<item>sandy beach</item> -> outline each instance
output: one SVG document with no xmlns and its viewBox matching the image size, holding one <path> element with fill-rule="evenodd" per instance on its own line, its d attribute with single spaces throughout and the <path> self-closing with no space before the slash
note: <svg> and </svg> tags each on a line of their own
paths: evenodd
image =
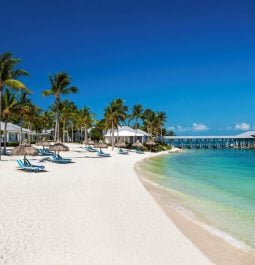
<svg viewBox="0 0 255 265">
<path fill-rule="evenodd" d="M 207 257 L 187 238 L 180 231 L 161 209 L 139 180 L 134 169 L 135 162 L 154 154 L 148 154 L 142 155 L 131 153 L 127 156 L 118 155 L 116 151 L 112 152 L 112 158 L 98 158 L 93 154 L 84 151 L 80 145 L 71 144 L 71 152 L 63 153 L 64 157 L 71 157 L 75 163 L 63 165 L 42 161 L 42 157 L 28 157 L 33 164 L 45 165 L 47 173 L 27 173 L 17 170 L 16 160 L 15 156 L 4 157 L 0 164 L 0 232 L 1 236 L 0 245 L 0 264 L 35 265 L 39 264 L 56 265 L 103 265 L 122 265 L 146 265 L 193 264 L 200 265 L 211 264 Z"/>
</svg>

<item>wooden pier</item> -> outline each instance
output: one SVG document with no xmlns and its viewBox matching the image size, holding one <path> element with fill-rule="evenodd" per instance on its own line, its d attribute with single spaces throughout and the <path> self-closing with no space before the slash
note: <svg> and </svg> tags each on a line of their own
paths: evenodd
<svg viewBox="0 0 255 265">
<path fill-rule="evenodd" d="M 213 149 L 222 148 L 237 148 L 248 149 L 255 148 L 255 131 L 251 131 L 235 136 L 168 136 L 164 137 L 164 141 L 168 144 L 175 147 L 182 148 L 187 148 L 191 149 L 196 148 L 206 148 L 210 149 L 215 148 Z"/>
</svg>

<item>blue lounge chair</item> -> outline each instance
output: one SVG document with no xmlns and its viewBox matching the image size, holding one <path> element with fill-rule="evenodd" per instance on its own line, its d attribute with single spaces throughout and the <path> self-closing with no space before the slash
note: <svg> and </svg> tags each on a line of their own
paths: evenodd
<svg viewBox="0 0 255 265">
<path fill-rule="evenodd" d="M 144 154 L 144 151 L 139 149 L 137 149 L 134 151 L 138 154 Z"/>
<path fill-rule="evenodd" d="M 54 153 L 48 150 L 50 149 L 38 149 L 38 154 L 41 156 L 49 156 L 53 154 Z"/>
<path fill-rule="evenodd" d="M 100 150 L 100 151 L 97 152 L 97 155 L 100 157 L 111 157 L 111 155 L 107 153 L 104 153 L 104 152 Z"/>
<path fill-rule="evenodd" d="M 43 170 L 38 167 L 30 166 L 26 166 L 22 160 L 17 160 L 17 162 L 21 170 L 32 172 L 40 172 L 45 170 L 43 168 Z"/>
<path fill-rule="evenodd" d="M 69 158 L 63 158 L 59 155 L 57 154 L 53 154 L 49 159 L 49 161 L 56 163 L 67 164 L 65 163 L 70 163 L 73 161 Z"/>
<path fill-rule="evenodd" d="M 128 150 L 120 148 L 119 147 L 118 153 L 124 155 L 128 155 Z"/>
<path fill-rule="evenodd" d="M 98 150 L 97 149 L 90 146 L 87 146 L 85 147 L 86 151 L 91 152 L 98 152 Z"/>
<path fill-rule="evenodd" d="M 53 155 L 53 152 L 48 149 L 49 148 L 46 148 L 42 149 L 45 154 L 48 155 Z"/>
<path fill-rule="evenodd" d="M 25 157 L 24 161 L 24 165 L 30 167 L 37 167 L 41 170 L 45 170 L 45 167 L 41 165 L 35 165 L 31 164 L 31 162 L 27 159 Z"/>
</svg>

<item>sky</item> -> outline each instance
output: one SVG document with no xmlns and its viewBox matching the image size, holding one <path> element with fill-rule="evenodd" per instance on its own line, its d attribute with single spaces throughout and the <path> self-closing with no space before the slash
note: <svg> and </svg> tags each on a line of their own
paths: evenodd
<svg viewBox="0 0 255 265">
<path fill-rule="evenodd" d="M 255 89 L 255 1 L 218 0 L 206 1 L 184 0 L 124 1 L 46 0 L 42 1 L 28 0 L 20 0 L 5 1 L 1 0 L 1 9 L 0 52 L 10 51 L 22 59 L 21 67 L 29 71 L 32 77 L 22 80 L 33 92 L 32 98 L 36 104 L 45 109 L 53 102 L 54 98 L 41 98 L 42 91 L 49 88 L 48 76 L 64 70 L 72 76 L 72 85 L 79 87 L 79 94 L 67 96 L 80 107 L 89 106 L 97 115 L 98 119 L 102 118 L 105 106 L 114 98 L 123 98 L 128 106 L 139 103 L 145 108 L 166 112 L 168 118 L 166 125 L 169 129 L 174 129 L 177 135 L 195 135 L 199 134 L 216 135 L 240 134 L 242 131 L 255 129 L 255 115 L 254 111 Z"/>
</svg>

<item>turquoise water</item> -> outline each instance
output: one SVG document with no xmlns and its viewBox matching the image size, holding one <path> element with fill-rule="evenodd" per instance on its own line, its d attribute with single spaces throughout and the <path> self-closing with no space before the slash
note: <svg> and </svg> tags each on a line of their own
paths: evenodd
<svg viewBox="0 0 255 265">
<path fill-rule="evenodd" d="M 146 161 L 144 167 L 150 174 L 148 175 L 150 179 L 164 187 L 177 198 L 179 203 L 194 214 L 195 218 L 217 229 L 217 231 L 223 231 L 225 236 L 227 234 L 253 248 L 255 248 L 255 151 L 251 150 L 201 150 L 196 150 L 186 151 L 182 153 L 172 154 L 152 158 Z"/>
</svg>

